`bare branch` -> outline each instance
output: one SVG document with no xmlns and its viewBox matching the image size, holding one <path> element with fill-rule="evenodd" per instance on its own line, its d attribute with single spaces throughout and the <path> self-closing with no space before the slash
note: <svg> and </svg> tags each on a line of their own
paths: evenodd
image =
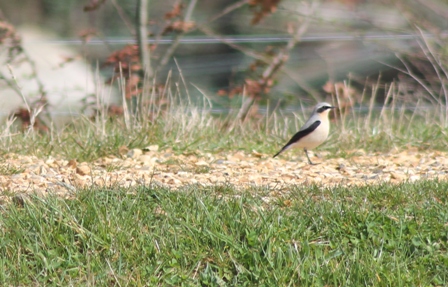
<svg viewBox="0 0 448 287">
<path fill-rule="evenodd" d="M 132 35 L 135 35 L 135 30 L 131 20 L 126 16 L 126 14 L 121 7 L 117 4 L 116 0 L 110 0 L 112 4 L 115 8 L 118 14 L 125 25 L 129 31 Z"/>
<path fill-rule="evenodd" d="M 422 79 L 415 74 L 412 70 L 409 65 L 400 55 L 396 54 L 396 56 L 401 62 L 405 67 L 407 69 L 405 70 L 400 69 L 399 71 L 403 72 L 403 73 L 408 75 L 412 78 L 425 89 L 435 102 L 439 104 L 440 103 L 438 98 L 436 96 L 432 90 L 428 85 L 424 83 L 423 79 Z"/>
<path fill-rule="evenodd" d="M 224 43 L 238 50 L 243 51 L 243 48 L 236 46 L 231 46 L 234 44 L 229 43 L 206 28 L 208 24 L 226 15 L 247 4 L 250 0 L 243 0 L 236 3 L 231 4 L 225 8 L 219 13 L 212 17 L 203 25 L 197 25 L 187 32 L 194 31 L 198 29 L 207 34 L 219 39 Z M 180 33 L 175 36 L 171 45 L 166 51 L 162 57 L 156 69 L 156 73 L 164 67 L 168 62 L 171 57 L 174 53 L 178 46 L 181 38 L 185 33 Z M 187 22 L 191 21 L 192 14 L 197 3 L 197 0 L 191 0 L 185 14 L 183 21 Z M 245 51 L 248 53 L 254 55 L 250 51 Z M 256 57 L 256 58 L 260 59 L 260 56 Z"/>
<path fill-rule="evenodd" d="M 290 39 L 285 47 L 273 60 L 263 73 L 263 79 L 266 80 L 271 78 L 284 64 L 288 58 L 291 50 L 299 43 L 302 36 L 307 30 L 309 25 L 309 20 L 307 19 L 297 30 L 293 37 Z"/>
<path fill-rule="evenodd" d="M 192 14 L 194 10 L 197 3 L 197 0 L 191 0 L 189 6 L 188 6 L 184 17 L 184 21 L 187 22 L 191 20 Z"/>
<path fill-rule="evenodd" d="M 428 58 L 428 55 L 426 55 L 426 50 L 431 54 L 432 58 L 438 66 L 443 72 L 446 80 L 447 78 L 448 80 L 448 72 L 441 60 L 441 57 L 436 55 L 436 53 L 432 48 L 427 39 L 427 37 L 423 31 L 419 28 L 417 27 L 418 30 L 423 41 L 425 45 L 425 47 L 424 47 L 418 42 L 423 51 Z"/>
<path fill-rule="evenodd" d="M 210 28 L 203 26 L 198 27 L 198 29 L 205 34 L 214 38 L 234 49 L 239 51 L 253 58 L 261 61 L 267 64 L 269 64 L 271 60 L 270 58 L 265 56 L 260 53 L 254 51 L 254 50 L 246 48 L 242 46 L 237 45 L 230 41 L 213 32 Z"/>
<path fill-rule="evenodd" d="M 262 76 L 259 82 L 260 86 L 260 90 L 263 91 L 271 85 L 272 79 L 277 72 L 281 70 L 288 58 L 291 50 L 299 43 L 301 38 L 308 28 L 310 22 L 310 18 L 305 18 L 305 20 L 296 31 L 292 38 L 288 41 L 287 45 L 273 58 L 262 74 Z M 240 111 L 241 117 L 243 120 L 246 116 L 255 99 L 254 97 L 248 97 L 244 102 L 242 107 Z"/>
<path fill-rule="evenodd" d="M 137 9 L 137 43 L 138 41 L 140 59 L 142 66 L 142 78 L 147 77 L 151 78 L 153 74 L 150 61 L 150 51 L 148 48 L 148 34 L 147 30 L 148 14 L 148 0 L 138 0 Z"/>
<path fill-rule="evenodd" d="M 48 102 L 43 84 L 39 79 L 35 63 L 29 56 L 22 46 L 21 38 L 20 37 L 13 26 L 5 21 L 0 21 L 3 30 L 7 31 L 6 37 L 10 39 L 10 42 L 8 50 L 9 58 L 4 64 L 9 69 L 10 77 L 9 77 L 0 72 L 0 79 L 4 81 L 7 85 L 10 88 L 19 95 L 27 112 L 33 120 L 32 126 L 36 123 L 36 119 L 39 119 L 39 121 L 44 127 L 48 127 L 48 121 L 45 120 L 43 114 L 39 115 L 41 111 L 45 110 L 47 117 L 48 113 Z M 31 69 L 31 73 L 30 77 L 37 85 L 40 98 L 29 103 L 22 91 L 22 87 L 20 87 L 11 65 L 15 63 L 23 65 L 28 64 Z M 40 111 L 37 114 L 36 111 Z"/>
<path fill-rule="evenodd" d="M 249 0 L 244 0 L 240 1 L 230 5 L 222 10 L 221 12 L 210 18 L 207 22 L 207 24 L 212 22 L 228 14 L 249 3 Z"/>
<path fill-rule="evenodd" d="M 177 48 L 179 44 L 180 40 L 185 33 L 186 32 L 181 32 L 177 34 L 176 34 L 171 45 L 170 46 L 166 51 L 162 57 L 156 69 L 156 73 L 166 65 L 174 53 Z M 189 6 L 188 6 L 184 17 L 183 22 L 187 22 L 191 21 L 192 14 L 196 6 L 197 2 L 197 0 L 190 0 Z"/>
</svg>

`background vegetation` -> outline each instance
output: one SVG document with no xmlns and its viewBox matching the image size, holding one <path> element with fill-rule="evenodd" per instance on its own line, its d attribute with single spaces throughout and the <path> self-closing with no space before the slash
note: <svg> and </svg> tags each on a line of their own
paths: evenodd
<svg viewBox="0 0 448 287">
<path fill-rule="evenodd" d="M 254 98 L 264 106 L 269 99 L 274 107 L 279 100 L 282 105 L 312 104 L 317 100 L 338 96 L 352 105 L 359 103 L 362 92 L 377 84 L 379 103 L 383 100 L 387 90 L 392 83 L 397 84 L 403 97 L 412 104 L 420 99 L 445 104 L 444 83 L 446 79 L 444 56 L 446 22 L 444 16 L 448 10 L 446 2 L 440 0 L 422 1 L 383 0 L 372 3 L 360 0 L 296 1 L 279 0 L 239 1 L 149 1 L 147 26 L 149 40 L 154 40 L 150 47 L 150 66 L 154 73 L 155 81 L 150 83 L 163 88 L 167 73 L 171 70 L 177 82 L 182 70 L 190 95 L 202 95 L 195 86 L 201 88 L 218 108 L 229 108 L 240 103 L 243 90 L 249 98 Z M 122 63 L 128 88 L 138 95 L 140 89 L 134 87 L 139 82 L 133 73 L 140 68 L 134 64 L 140 60 L 132 49 L 122 45 L 136 43 L 138 29 L 136 8 L 139 1 L 66 1 L 59 3 L 44 0 L 34 1 L 21 0 L 12 2 L 4 1 L 1 7 L 6 18 L 16 25 L 27 23 L 49 28 L 65 37 L 81 37 L 81 51 L 95 65 L 97 60 L 104 62 L 108 55 L 112 55 L 103 71 L 110 75 L 110 68 Z M 126 70 L 125 64 L 129 65 L 132 73 Z M 133 97 L 128 90 L 127 97 Z"/>
</svg>

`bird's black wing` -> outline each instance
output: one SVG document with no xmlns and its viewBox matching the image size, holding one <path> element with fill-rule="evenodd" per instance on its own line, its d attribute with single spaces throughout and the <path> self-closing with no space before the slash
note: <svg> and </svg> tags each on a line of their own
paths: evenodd
<svg viewBox="0 0 448 287">
<path fill-rule="evenodd" d="M 301 130 L 295 134 L 285 146 L 276 154 L 272 157 L 276 157 L 277 156 L 290 146 L 291 144 L 295 143 L 301 139 L 302 138 L 308 135 L 316 129 L 321 123 L 322 122 L 318 120 L 308 127 L 308 128 Z"/>
</svg>

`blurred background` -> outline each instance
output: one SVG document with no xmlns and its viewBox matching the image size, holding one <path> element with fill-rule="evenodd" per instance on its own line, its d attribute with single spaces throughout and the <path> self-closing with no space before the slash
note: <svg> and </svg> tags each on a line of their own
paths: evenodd
<svg viewBox="0 0 448 287">
<path fill-rule="evenodd" d="M 411 103 L 417 99 L 434 103 L 446 103 L 446 33 L 448 26 L 448 4 L 446 0 L 249 0 L 239 1 L 217 0 L 175 0 L 155 1 L 148 1 L 148 19 L 146 27 L 148 35 L 151 71 L 150 86 L 163 88 L 168 77 L 186 89 L 191 97 L 207 95 L 217 112 L 245 104 L 243 94 L 250 99 L 250 106 L 257 102 L 257 107 L 295 107 L 301 104 L 311 105 L 320 100 L 338 101 L 340 105 L 352 105 L 368 101 L 375 92 L 378 103 L 383 103 L 391 88 Z M 11 24 L 21 38 L 23 48 L 36 67 L 23 68 L 23 61 L 11 62 L 9 36 L 3 32 L 1 53 L 2 59 L 1 79 L 8 80 L 0 85 L 2 113 L 6 115 L 23 104 L 23 97 L 29 97 L 31 102 L 42 102 L 42 91 L 46 90 L 46 102 L 56 110 L 80 112 L 89 103 L 103 102 L 119 104 L 123 94 L 115 87 L 109 88 L 101 83 L 110 82 L 118 72 L 118 62 L 130 61 L 123 69 L 131 91 L 124 92 L 127 99 L 142 93 L 141 86 L 145 76 L 135 80 L 134 71 L 141 69 L 136 43 L 138 26 L 136 22 L 139 0 L 0 0 L 1 20 Z M 38 74 L 39 82 L 31 84 L 32 73 Z"/>
</svg>

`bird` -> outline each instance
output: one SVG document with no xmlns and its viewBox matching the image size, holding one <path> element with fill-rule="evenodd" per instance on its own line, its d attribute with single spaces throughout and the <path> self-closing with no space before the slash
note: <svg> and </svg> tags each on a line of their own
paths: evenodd
<svg viewBox="0 0 448 287">
<path fill-rule="evenodd" d="M 312 149 L 322 144 L 327 138 L 329 133 L 330 127 L 329 118 L 328 118 L 330 110 L 336 108 L 330 104 L 326 102 L 321 102 L 316 105 L 310 117 L 302 127 L 288 142 L 280 151 L 273 156 L 274 158 L 289 149 L 295 147 L 299 148 L 303 148 L 307 158 L 310 165 L 315 165 L 310 159 L 308 155 L 308 149 Z"/>
</svg>

